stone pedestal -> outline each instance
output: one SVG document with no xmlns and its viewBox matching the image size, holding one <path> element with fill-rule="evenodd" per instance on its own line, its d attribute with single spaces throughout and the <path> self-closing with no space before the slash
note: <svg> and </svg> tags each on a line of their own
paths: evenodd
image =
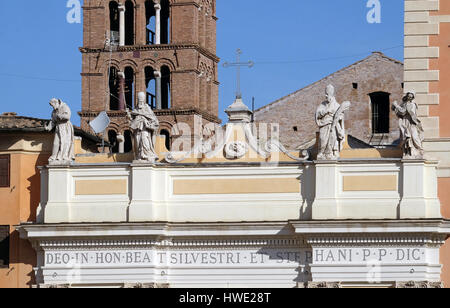
<svg viewBox="0 0 450 308">
<path fill-rule="evenodd" d="M 315 185 L 316 193 L 315 200 L 313 204 L 312 217 L 313 220 L 338 219 L 338 195 L 337 197 L 338 168 L 337 161 L 320 161 L 316 163 Z"/>
<path fill-rule="evenodd" d="M 402 199 L 400 205 L 400 219 L 414 219 L 425 218 L 429 219 L 434 218 L 441 218 L 441 208 L 437 193 L 437 177 L 436 175 L 438 163 L 421 160 L 402 160 L 402 179 L 401 194 Z"/>
</svg>

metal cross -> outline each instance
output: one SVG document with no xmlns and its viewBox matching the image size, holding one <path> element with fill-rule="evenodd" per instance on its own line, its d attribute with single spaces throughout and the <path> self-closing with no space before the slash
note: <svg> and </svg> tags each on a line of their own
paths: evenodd
<svg viewBox="0 0 450 308">
<path fill-rule="evenodd" d="M 235 67 L 236 67 L 237 71 L 237 85 L 236 98 L 241 100 L 242 96 L 242 95 L 240 83 L 240 68 L 243 67 L 247 67 L 251 68 L 255 65 L 253 61 L 249 61 L 244 63 L 240 61 L 240 57 L 242 53 L 242 49 L 237 49 L 237 61 L 234 63 L 225 62 L 223 65 L 224 68 Z"/>
</svg>

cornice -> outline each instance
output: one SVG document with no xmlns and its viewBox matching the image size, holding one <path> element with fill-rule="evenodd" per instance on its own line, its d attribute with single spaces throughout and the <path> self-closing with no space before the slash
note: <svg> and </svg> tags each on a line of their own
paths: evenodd
<svg viewBox="0 0 450 308">
<path fill-rule="evenodd" d="M 219 63 L 221 59 L 206 49 L 197 44 L 193 43 L 182 43 L 180 44 L 171 44 L 149 45 L 144 45 L 122 46 L 118 47 L 112 51 L 115 53 L 125 52 L 142 51 L 151 51 L 172 50 L 176 51 L 182 49 L 193 49 L 197 51 L 201 54 L 211 59 L 215 62 Z M 106 53 L 110 53 L 110 50 L 103 48 L 98 48 L 80 47 L 79 49 L 81 53 L 99 53 L 103 52 Z"/>
<path fill-rule="evenodd" d="M 178 109 L 158 110 L 154 110 L 155 116 L 167 116 L 190 115 L 201 115 L 205 119 L 211 122 L 220 124 L 222 122 L 219 118 L 200 110 L 196 108 L 191 108 L 189 109 Z M 97 117 L 100 113 L 100 111 L 80 111 L 78 113 L 80 117 Z M 112 118 L 124 118 L 128 115 L 123 111 L 108 111 L 108 116 Z"/>
</svg>

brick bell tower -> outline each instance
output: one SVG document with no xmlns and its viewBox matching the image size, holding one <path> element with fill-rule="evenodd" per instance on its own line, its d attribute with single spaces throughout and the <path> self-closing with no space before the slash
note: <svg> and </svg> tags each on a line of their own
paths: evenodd
<svg viewBox="0 0 450 308">
<path fill-rule="evenodd" d="M 147 99 L 160 121 L 160 134 L 166 136 L 166 144 L 170 146 L 172 127 L 178 123 L 188 123 L 193 130 L 195 116 L 202 116 L 204 125 L 210 122 L 220 123 L 218 116 L 218 68 L 219 59 L 216 55 L 216 11 L 215 0 L 84 0 L 84 37 L 83 46 L 80 50 L 82 54 L 82 109 L 80 113 L 82 129 L 90 131 L 89 123 L 102 111 L 107 111 L 112 123 L 107 130 L 108 140 L 117 146 L 112 150 L 118 152 L 117 135 L 125 136 L 125 152 L 132 151 L 131 133 L 129 128 L 125 110 L 134 108 L 139 91 L 147 93 Z"/>
</svg>

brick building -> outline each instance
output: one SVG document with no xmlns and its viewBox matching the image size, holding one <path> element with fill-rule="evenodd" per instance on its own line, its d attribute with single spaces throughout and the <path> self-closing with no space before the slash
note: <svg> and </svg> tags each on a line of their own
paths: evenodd
<svg viewBox="0 0 450 308">
<path fill-rule="evenodd" d="M 404 68 L 402 63 L 390 58 L 379 52 L 375 52 L 368 57 L 336 72 L 319 81 L 259 109 L 255 113 L 255 121 L 261 123 L 280 123 L 280 141 L 289 149 L 293 150 L 311 142 L 316 136 L 317 127 L 314 116 L 317 108 L 325 99 L 325 89 L 328 84 L 335 85 L 338 102 L 348 101 L 352 102 L 351 110 L 347 113 L 346 126 L 348 134 L 373 146 L 386 146 L 396 142 L 399 137 L 398 122 L 395 115 L 391 110 L 391 104 L 395 101 L 401 101 L 403 92 L 403 74 Z"/>
<path fill-rule="evenodd" d="M 169 146 L 173 126 L 177 123 L 188 123 L 192 128 L 197 115 L 202 117 L 202 125 L 210 122 L 220 123 L 218 116 L 218 88 L 217 65 L 219 60 L 216 54 L 216 9 L 214 0 L 122 0 L 118 1 L 100 0 L 86 0 L 84 4 L 84 39 L 83 46 L 80 50 L 82 54 L 82 109 L 80 113 L 82 129 L 90 130 L 88 123 L 103 111 L 107 111 L 112 122 L 108 130 L 108 139 L 113 142 L 118 134 L 125 136 L 125 149 L 130 152 L 132 148 L 131 136 L 125 110 L 134 108 L 138 92 L 147 92 L 148 101 L 160 121 L 160 134 L 165 135 Z"/>
</svg>

